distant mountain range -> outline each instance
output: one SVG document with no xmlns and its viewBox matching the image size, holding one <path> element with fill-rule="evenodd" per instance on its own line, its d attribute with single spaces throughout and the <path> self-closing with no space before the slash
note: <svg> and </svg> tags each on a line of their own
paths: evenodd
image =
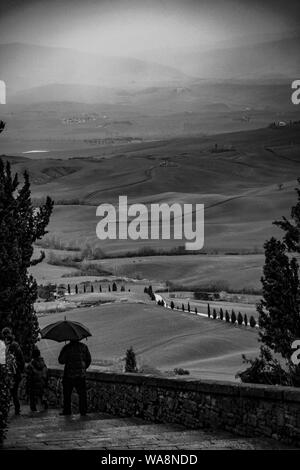
<svg viewBox="0 0 300 470">
<path fill-rule="evenodd" d="M 115 87 L 143 84 L 147 85 L 158 82 L 183 80 L 186 78 L 184 74 L 175 68 L 133 58 L 111 57 L 102 57 L 71 49 L 40 46 L 16 43 L 0 45 L 0 61 L 1 79 L 7 83 L 7 92 L 11 95 L 17 92 L 39 86 L 54 84 L 79 84 Z"/>
<path fill-rule="evenodd" d="M 233 40 L 215 44 L 190 48 L 144 51 L 142 55 L 144 59 L 151 60 L 155 57 L 157 61 L 169 66 L 175 66 L 188 75 L 196 76 L 201 78 L 230 79 L 228 78 L 258 79 L 266 77 L 281 78 L 291 78 L 299 76 L 300 64 L 300 56 L 299 52 L 300 42 L 300 34 L 297 30 L 292 33 L 276 37 L 276 35 L 266 35 L 262 34 L 257 37 L 243 37 Z"/>
<path fill-rule="evenodd" d="M 109 103 L 126 101 L 126 93 L 136 93 L 157 87 L 188 90 L 191 85 L 201 83 L 201 79 L 216 81 L 241 80 L 246 84 L 254 80 L 267 85 L 274 85 L 274 81 L 287 80 L 298 78 L 300 67 L 300 57 L 299 53 L 300 35 L 295 34 L 290 37 L 248 44 L 241 40 L 241 44 L 224 43 L 224 48 L 206 49 L 190 49 L 170 50 L 160 55 L 150 51 L 144 53 L 145 61 L 140 58 L 112 57 L 103 57 L 71 49 L 50 47 L 16 43 L 0 45 L 0 78 L 6 82 L 8 102 L 32 103 L 42 101 L 53 101 L 104 102 Z"/>
</svg>

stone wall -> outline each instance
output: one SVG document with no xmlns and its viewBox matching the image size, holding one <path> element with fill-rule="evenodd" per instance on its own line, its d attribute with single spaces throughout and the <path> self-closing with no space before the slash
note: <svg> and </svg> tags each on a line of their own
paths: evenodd
<svg viewBox="0 0 300 470">
<path fill-rule="evenodd" d="M 126 374 L 106 373 L 94 371 L 87 374 L 89 411 L 101 411 L 120 416 L 138 416 L 150 421 L 182 424 L 189 428 L 202 428 L 221 429 L 245 436 L 263 436 L 270 437 L 300 446 L 300 390 L 290 387 L 271 386 L 176 378 L 164 378 L 138 374 Z M 59 407 L 62 403 L 62 370 L 52 369 L 50 373 L 49 396 L 51 406 Z M 78 408 L 78 398 L 74 392 L 74 409 Z"/>
</svg>

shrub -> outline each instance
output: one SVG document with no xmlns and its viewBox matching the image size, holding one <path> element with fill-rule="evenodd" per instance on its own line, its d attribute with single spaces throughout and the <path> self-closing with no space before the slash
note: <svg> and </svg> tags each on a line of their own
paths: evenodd
<svg viewBox="0 0 300 470">
<path fill-rule="evenodd" d="M 81 249 L 81 253 L 82 259 L 97 260 L 104 258 L 105 258 L 105 253 L 102 251 L 100 247 L 97 247 L 93 248 L 88 243 L 82 251 Z"/>
<path fill-rule="evenodd" d="M 252 315 L 250 318 L 250 322 L 249 322 L 251 327 L 254 328 L 256 325 L 256 321 L 254 317 Z"/>
<path fill-rule="evenodd" d="M 183 303 L 182 306 L 182 310 L 184 313 L 185 308 Z"/>
<path fill-rule="evenodd" d="M 48 284 L 45 286 L 42 285 L 38 286 L 38 296 L 46 301 L 56 300 L 55 299 L 54 293 L 56 292 L 56 286 L 53 284 Z"/>
<path fill-rule="evenodd" d="M 245 370 L 236 374 L 236 377 L 241 379 L 242 382 L 247 383 L 265 384 L 289 386 L 299 386 L 298 382 L 293 383 L 294 376 L 289 374 L 288 371 L 284 370 L 278 360 L 272 357 L 271 350 L 264 346 L 261 345 L 259 357 L 254 359 L 247 359 L 243 354 L 243 362 L 251 366 Z"/>
<path fill-rule="evenodd" d="M 241 313 L 239 311 L 237 319 L 239 325 L 242 325 L 243 321 L 243 317 Z"/>
<path fill-rule="evenodd" d="M 207 304 L 207 312 L 209 319 L 211 315 L 210 306 L 211 305 Z"/>
<path fill-rule="evenodd" d="M 188 302 L 188 306 L 187 309 L 188 307 L 188 312 L 190 312 L 190 304 Z"/>
<path fill-rule="evenodd" d="M 136 358 L 135 352 L 131 346 L 126 352 L 125 365 L 125 372 L 131 373 L 135 373 L 138 372 Z"/>
<path fill-rule="evenodd" d="M 225 314 L 225 318 L 226 322 L 228 322 L 229 324 L 230 320 L 230 316 L 228 311 L 226 310 Z"/>
<path fill-rule="evenodd" d="M 170 306 L 172 310 L 173 310 L 175 306 L 173 301 L 171 301 Z"/>
<path fill-rule="evenodd" d="M 246 314 L 244 316 L 244 323 L 246 327 L 248 324 L 248 318 Z"/>
<path fill-rule="evenodd" d="M 124 292 L 125 291 L 125 287 L 123 284 L 121 287 L 121 292 Z"/>
<path fill-rule="evenodd" d="M 174 373 L 177 375 L 188 375 L 191 373 L 187 370 L 182 368 L 174 368 Z"/>
<path fill-rule="evenodd" d="M 213 319 L 216 319 L 217 317 L 217 313 L 215 307 L 213 310 Z"/>
<path fill-rule="evenodd" d="M 196 306 L 195 308 L 195 314 L 197 314 L 198 313 L 197 308 Z"/>
<path fill-rule="evenodd" d="M 91 285 L 91 293 L 95 292 L 94 291 L 94 288 L 92 283 Z"/>
<path fill-rule="evenodd" d="M 113 281 L 112 289 L 115 293 L 117 290 L 117 284 L 114 282 Z"/>
<path fill-rule="evenodd" d="M 234 311 L 235 310 L 232 310 L 231 317 L 231 323 L 234 324 L 236 323 L 237 317 L 236 319 L 236 315 Z"/>
</svg>

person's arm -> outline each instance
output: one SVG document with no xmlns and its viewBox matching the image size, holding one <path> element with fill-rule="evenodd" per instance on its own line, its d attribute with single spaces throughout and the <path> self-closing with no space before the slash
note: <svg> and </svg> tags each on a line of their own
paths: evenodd
<svg viewBox="0 0 300 470">
<path fill-rule="evenodd" d="M 22 350 L 20 346 L 18 346 L 19 363 L 20 365 L 21 372 L 23 372 L 25 368 L 25 361 L 24 356 Z"/>
<path fill-rule="evenodd" d="M 48 387 L 49 379 L 49 372 L 47 367 L 46 364 L 44 369 L 45 381 L 45 385 L 46 389 Z"/>
<path fill-rule="evenodd" d="M 28 394 L 29 392 L 31 387 L 32 381 L 33 370 L 31 364 L 29 364 L 26 368 L 26 390 Z"/>
<path fill-rule="evenodd" d="M 25 362 L 24 358 L 23 353 L 19 344 L 15 342 L 14 342 L 12 346 L 12 352 L 14 355 L 16 360 L 17 366 L 20 372 L 23 372 L 25 367 Z"/>
<path fill-rule="evenodd" d="M 87 346 L 86 345 L 85 358 L 86 369 L 88 369 L 91 363 L 91 355 L 89 350 Z"/>
<path fill-rule="evenodd" d="M 64 346 L 61 351 L 59 355 L 58 360 L 59 364 L 63 364 L 62 365 L 66 363 L 67 358 L 66 347 Z"/>
</svg>

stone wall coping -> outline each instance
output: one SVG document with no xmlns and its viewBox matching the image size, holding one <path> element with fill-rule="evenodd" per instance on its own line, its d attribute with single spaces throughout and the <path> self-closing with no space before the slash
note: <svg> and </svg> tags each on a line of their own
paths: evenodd
<svg viewBox="0 0 300 470">
<path fill-rule="evenodd" d="M 215 395 L 223 395 L 241 398 L 246 397 L 251 398 L 264 399 L 273 401 L 300 402 L 300 389 L 293 387 L 289 387 L 273 385 L 267 385 L 238 383 L 226 381 L 221 381 L 176 377 L 161 377 L 148 374 L 106 372 L 94 370 L 87 372 L 87 380 L 91 381 L 118 384 L 142 386 L 176 390 L 178 392 L 197 392 Z M 49 368 L 50 375 L 57 377 L 62 377 L 64 370 L 57 368 Z"/>
</svg>

